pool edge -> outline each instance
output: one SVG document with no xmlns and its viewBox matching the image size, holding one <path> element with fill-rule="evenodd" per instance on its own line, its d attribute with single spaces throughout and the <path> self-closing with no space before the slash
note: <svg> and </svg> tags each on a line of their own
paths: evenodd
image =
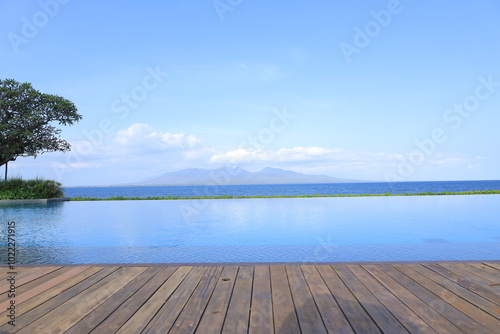
<svg viewBox="0 0 500 334">
<path fill-rule="evenodd" d="M 41 264 L 15 264 L 15 267 L 51 267 L 55 266 L 70 267 L 84 266 L 105 267 L 152 267 L 175 266 L 262 266 L 285 265 L 295 266 L 298 265 L 337 265 L 341 264 L 350 265 L 367 265 L 371 264 L 375 265 L 406 264 L 419 264 L 442 263 L 482 263 L 486 262 L 491 263 L 500 263 L 500 260 L 431 260 L 429 261 L 361 261 L 339 262 L 226 262 L 194 263 L 111 263 L 63 263 Z M 8 268 L 8 264 L 1 264 L 0 268 Z"/>
</svg>

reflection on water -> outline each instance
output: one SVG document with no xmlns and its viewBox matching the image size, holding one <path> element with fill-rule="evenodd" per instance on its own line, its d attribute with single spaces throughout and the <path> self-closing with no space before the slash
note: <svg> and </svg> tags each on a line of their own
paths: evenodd
<svg viewBox="0 0 500 334">
<path fill-rule="evenodd" d="M 500 195 L 477 195 L 469 196 L 374 197 L 364 198 L 317 198 L 218 200 L 67 202 L 23 205 L 0 205 L 0 216 L 4 225 L 0 231 L 5 246 L 6 221 L 16 221 L 16 237 L 19 263 L 103 263 L 254 262 L 299 262 L 453 260 L 496 260 L 500 251 L 500 211 L 496 210 L 500 201 Z M 5 264 L 7 251 L 1 248 L 0 261 Z"/>
</svg>

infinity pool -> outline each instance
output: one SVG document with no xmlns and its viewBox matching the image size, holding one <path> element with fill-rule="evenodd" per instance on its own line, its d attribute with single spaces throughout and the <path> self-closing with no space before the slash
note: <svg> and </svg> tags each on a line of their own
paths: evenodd
<svg viewBox="0 0 500 334">
<path fill-rule="evenodd" d="M 214 200 L 68 202 L 39 205 L 0 205 L 2 246 L 6 246 L 7 221 L 16 221 L 17 262 L 23 264 L 59 263 L 199 263 L 226 262 L 326 262 L 365 261 L 486 260 L 499 260 L 500 254 L 500 195 L 476 195 L 468 196 L 357 197 L 343 198 L 234 199 Z M 7 250 L 3 247 L 0 256 L 2 263 L 6 263 Z"/>
</svg>

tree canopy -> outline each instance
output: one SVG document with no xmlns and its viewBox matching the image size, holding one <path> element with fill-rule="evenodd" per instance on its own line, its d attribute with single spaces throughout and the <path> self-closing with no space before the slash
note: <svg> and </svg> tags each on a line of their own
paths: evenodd
<svg viewBox="0 0 500 334">
<path fill-rule="evenodd" d="M 55 122 L 59 125 L 71 125 L 80 120 L 82 116 L 78 114 L 76 106 L 70 101 L 60 96 L 41 93 L 33 88 L 30 83 L 20 83 L 12 79 L 0 80 L 0 166 L 21 156 L 36 156 L 43 153 L 58 151 L 70 151 L 70 143 L 60 138 L 61 129 L 54 127 Z"/>
</svg>

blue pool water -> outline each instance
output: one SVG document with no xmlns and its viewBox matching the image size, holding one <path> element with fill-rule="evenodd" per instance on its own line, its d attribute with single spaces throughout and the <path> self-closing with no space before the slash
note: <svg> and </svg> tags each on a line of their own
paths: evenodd
<svg viewBox="0 0 500 334">
<path fill-rule="evenodd" d="M 474 195 L 468 196 L 368 197 L 342 198 L 235 199 L 213 200 L 69 202 L 40 205 L 1 205 L 0 209 L 2 242 L 6 245 L 5 235 L 8 221 L 15 221 L 19 263 L 198 263 L 221 262 L 305 262 L 461 260 L 500 260 L 500 195 Z M 5 263 L 6 250 L 1 250 L 0 259 Z"/>
</svg>

